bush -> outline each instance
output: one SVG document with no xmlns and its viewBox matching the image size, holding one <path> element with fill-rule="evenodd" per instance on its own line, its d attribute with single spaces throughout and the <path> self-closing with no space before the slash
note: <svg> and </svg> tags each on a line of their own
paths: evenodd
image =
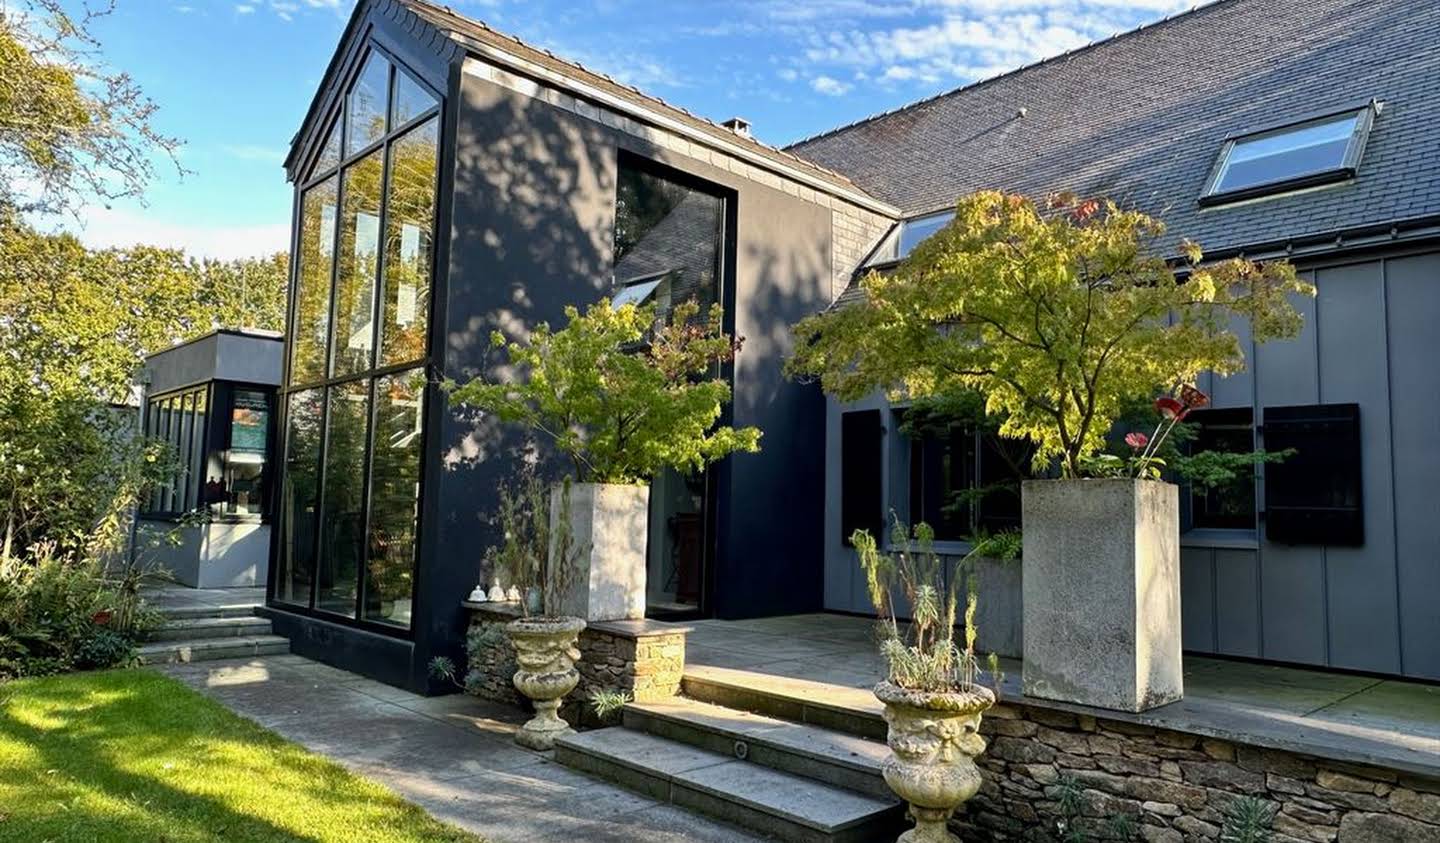
<svg viewBox="0 0 1440 843">
<path fill-rule="evenodd" d="M 111 667 L 131 662 L 135 644 L 159 620 L 155 613 L 145 608 L 139 594 L 140 571 L 131 569 L 118 577 L 108 577 L 98 559 L 56 553 L 53 545 L 38 545 L 25 556 L 15 557 L 0 567 L 0 678 L 54 674 L 76 669 Z"/>
</svg>

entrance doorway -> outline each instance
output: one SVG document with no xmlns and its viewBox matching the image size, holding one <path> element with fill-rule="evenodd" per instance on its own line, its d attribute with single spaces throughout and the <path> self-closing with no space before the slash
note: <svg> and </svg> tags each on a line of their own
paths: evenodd
<svg viewBox="0 0 1440 843">
<path fill-rule="evenodd" d="M 709 471 L 687 476 L 666 468 L 651 484 L 647 549 L 647 616 L 666 619 L 700 616 L 704 610 L 707 571 L 710 553 L 708 506 Z"/>
</svg>

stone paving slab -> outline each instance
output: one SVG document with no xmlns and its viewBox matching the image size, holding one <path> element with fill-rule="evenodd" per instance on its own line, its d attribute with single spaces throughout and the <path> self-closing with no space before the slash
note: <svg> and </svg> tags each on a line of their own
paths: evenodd
<svg viewBox="0 0 1440 843">
<path fill-rule="evenodd" d="M 1187 655 L 1184 660 L 1185 699 L 1136 715 L 1024 698 L 1020 685 L 1022 666 L 1018 660 L 1002 659 L 1002 697 L 1010 701 L 1150 725 L 1339 760 L 1378 765 L 1430 776 L 1440 776 L 1440 686 L 1335 672 Z M 851 711 L 862 717 L 877 718 L 881 708 L 868 689 L 884 672 L 875 648 L 856 631 L 874 626 L 874 620 L 824 613 L 755 620 L 696 622 L 689 639 L 687 678 L 714 681 L 748 694 L 771 693 L 803 705 L 806 713 L 828 707 Z M 765 638 L 773 640 L 785 658 L 749 658 L 765 651 Z M 818 642 L 807 654 L 795 655 L 811 640 Z M 836 645 L 849 641 L 849 650 L 836 653 Z M 799 626 L 810 627 L 803 637 L 794 631 Z"/>
<path fill-rule="evenodd" d="M 386 786 L 445 821 L 475 832 L 493 843 L 575 843 L 579 841 L 645 841 L 649 843 L 747 843 L 764 839 L 572 771 L 554 762 L 549 754 L 535 753 L 513 744 L 513 733 L 526 716 L 520 710 L 462 695 L 426 698 L 289 654 L 156 668 L 280 734 Z"/>
</svg>

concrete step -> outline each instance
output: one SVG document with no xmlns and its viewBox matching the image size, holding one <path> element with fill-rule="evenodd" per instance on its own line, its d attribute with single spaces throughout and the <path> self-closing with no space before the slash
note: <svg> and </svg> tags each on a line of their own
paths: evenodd
<svg viewBox="0 0 1440 843">
<path fill-rule="evenodd" d="M 254 617 L 257 604 L 253 602 L 236 602 L 236 603 L 205 606 L 160 606 L 156 607 L 160 614 L 168 620 L 180 620 L 204 618 L 221 618 Z"/>
<path fill-rule="evenodd" d="M 807 724 L 791 722 L 754 713 L 681 698 L 661 702 L 628 704 L 623 711 L 623 726 L 760 765 L 884 799 L 893 797 L 882 776 L 882 764 L 890 752 L 884 743 Z"/>
<path fill-rule="evenodd" d="M 883 715 L 884 707 L 869 689 L 777 676 L 751 671 L 687 664 L 682 682 L 683 695 L 694 700 L 798 723 L 803 723 L 846 734 L 878 741 L 885 740 L 887 729 Z"/>
<path fill-rule="evenodd" d="M 139 650 L 140 661 L 145 664 L 162 664 L 195 662 L 263 655 L 285 654 L 291 650 L 288 638 L 274 635 L 255 635 L 226 638 L 206 638 L 172 641 L 159 641 L 144 645 Z"/>
<path fill-rule="evenodd" d="M 658 736 L 621 727 L 615 727 L 564 736 L 556 742 L 556 760 L 572 768 L 595 775 L 654 798 L 784 840 L 800 843 L 856 843 L 894 838 L 904 827 L 904 808 L 898 800 L 876 798 Z"/>
<path fill-rule="evenodd" d="M 152 633 L 151 641 L 167 641 L 264 636 L 272 633 L 272 625 L 269 620 L 252 616 L 247 617 L 205 617 L 171 620 Z"/>
</svg>

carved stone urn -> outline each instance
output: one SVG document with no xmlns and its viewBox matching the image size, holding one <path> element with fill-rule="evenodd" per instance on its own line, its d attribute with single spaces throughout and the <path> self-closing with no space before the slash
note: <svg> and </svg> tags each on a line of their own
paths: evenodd
<svg viewBox="0 0 1440 843">
<path fill-rule="evenodd" d="M 887 742 L 893 754 L 883 764 L 883 777 L 890 788 L 908 804 L 916 826 L 900 836 L 897 843 L 959 843 L 959 838 L 947 831 L 947 823 L 956 809 L 978 791 L 982 777 L 973 759 L 987 746 L 977 731 L 984 712 L 994 704 L 994 695 L 983 686 L 960 692 L 931 692 L 905 689 L 884 681 L 873 688 L 876 696 L 885 706 L 884 716 L 888 727 Z"/>
<path fill-rule="evenodd" d="M 507 623 L 505 630 L 515 651 L 518 668 L 513 678 L 514 687 L 533 702 L 536 713 L 514 736 L 518 744 L 537 751 L 552 750 L 556 738 L 573 730 L 557 713 L 562 700 L 579 682 L 579 673 L 573 664 L 581 657 L 574 643 L 587 622 L 575 617 L 554 618 L 523 618 Z"/>
</svg>

